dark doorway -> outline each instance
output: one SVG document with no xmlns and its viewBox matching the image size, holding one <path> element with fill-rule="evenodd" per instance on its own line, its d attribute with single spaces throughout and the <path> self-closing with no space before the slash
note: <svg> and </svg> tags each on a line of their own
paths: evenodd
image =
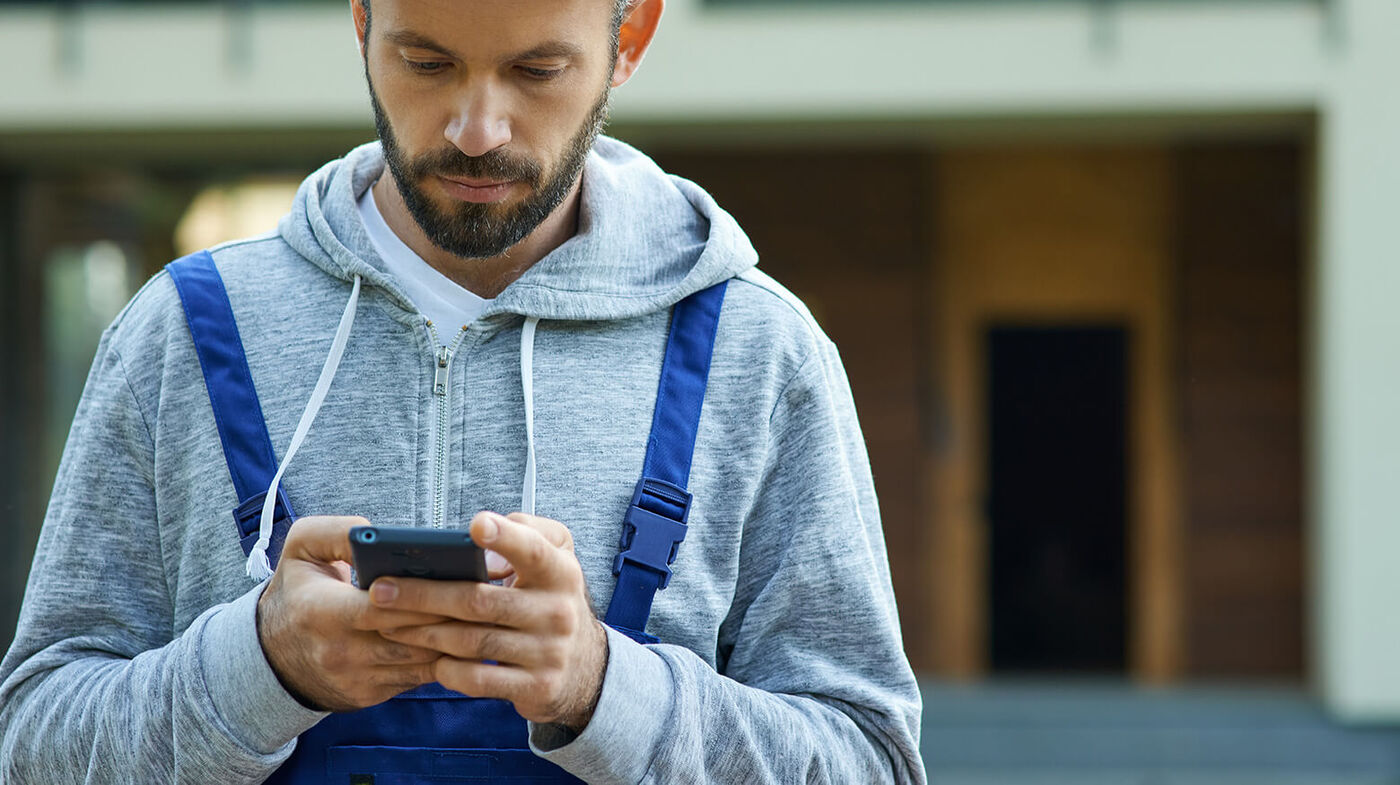
<svg viewBox="0 0 1400 785">
<path fill-rule="evenodd" d="M 1126 462 L 1127 338 L 1122 327 L 1048 327 L 994 326 L 988 332 L 989 408 L 990 638 L 991 667 L 999 672 L 1124 672 L 1126 664 Z"/>
</svg>

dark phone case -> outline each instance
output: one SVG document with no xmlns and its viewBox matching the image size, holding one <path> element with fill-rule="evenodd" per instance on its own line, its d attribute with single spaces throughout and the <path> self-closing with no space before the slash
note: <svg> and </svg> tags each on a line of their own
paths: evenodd
<svg viewBox="0 0 1400 785">
<path fill-rule="evenodd" d="M 444 580 L 469 580 L 485 582 L 488 578 L 484 551 L 473 542 L 466 531 L 386 526 L 358 526 L 351 529 L 350 536 L 357 587 L 368 588 L 376 578 L 383 576 L 426 578 Z"/>
</svg>

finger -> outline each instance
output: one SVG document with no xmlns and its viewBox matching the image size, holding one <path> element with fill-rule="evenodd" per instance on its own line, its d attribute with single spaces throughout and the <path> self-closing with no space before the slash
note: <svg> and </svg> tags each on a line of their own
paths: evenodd
<svg viewBox="0 0 1400 785">
<path fill-rule="evenodd" d="M 367 664 L 374 666 L 405 666 L 428 665 L 441 656 L 442 652 L 435 649 L 416 645 L 408 640 L 389 640 L 380 633 L 367 633 L 364 648 Z M 407 630 L 424 628 L 403 628 Z"/>
<path fill-rule="evenodd" d="M 371 598 L 380 608 L 446 617 L 461 621 L 493 624 L 518 629 L 534 629 L 546 626 L 558 614 L 550 614 L 547 598 L 517 589 L 477 582 L 403 578 L 379 578 L 372 587 Z"/>
<path fill-rule="evenodd" d="M 405 627 L 428 625 L 449 620 L 447 616 L 410 610 L 399 610 L 379 607 L 368 602 L 366 596 L 366 592 L 361 591 L 352 618 L 351 625 L 355 630 L 375 632 Z"/>
<path fill-rule="evenodd" d="M 535 516 L 520 512 L 508 514 L 507 519 L 527 526 L 539 532 L 548 541 L 557 547 L 566 549 L 573 553 L 574 545 L 571 531 L 562 523 L 552 519 Z"/>
<path fill-rule="evenodd" d="M 366 680 L 372 687 L 378 702 L 423 685 L 436 681 L 436 664 L 442 657 L 438 654 L 433 660 L 423 663 L 384 666 L 373 669 Z"/>
<path fill-rule="evenodd" d="M 481 513 L 472 522 L 470 532 L 474 541 L 499 553 L 513 566 L 520 582 L 537 586 L 560 586 L 577 579 L 578 569 L 569 570 L 570 563 L 578 567 L 571 550 L 566 552 L 563 547 L 552 542 L 536 527 L 492 513 Z"/>
<path fill-rule="evenodd" d="M 502 580 L 514 574 L 514 569 L 504 557 L 494 551 L 488 550 L 485 555 L 485 559 L 488 571 L 489 579 L 494 581 L 498 580 Z"/>
<path fill-rule="evenodd" d="M 470 696 L 480 698 L 496 698 L 510 700 L 529 691 L 533 684 L 533 676 L 523 669 L 507 665 L 495 665 L 477 661 L 443 656 L 432 665 L 434 679 L 449 688 Z"/>
<path fill-rule="evenodd" d="M 298 519 L 291 525 L 283 549 L 282 560 L 289 558 L 326 564 L 337 562 L 353 562 L 353 557 L 349 542 L 349 531 L 353 526 L 370 524 L 368 520 L 355 516 L 309 516 Z"/>
<path fill-rule="evenodd" d="M 368 592 L 338 582 L 331 586 L 320 585 L 314 590 L 304 585 L 303 601 L 316 603 L 323 618 L 334 619 L 336 624 L 348 629 L 363 632 L 376 632 L 380 630 L 437 623 L 446 620 L 445 616 L 408 609 L 393 609 L 380 607 L 369 600 Z"/>
<path fill-rule="evenodd" d="M 425 625 L 444 621 L 447 617 L 437 614 L 426 613 L 411 609 L 395 609 L 382 607 L 371 601 L 369 591 L 358 589 L 347 583 L 318 595 L 330 613 L 341 619 L 346 626 L 359 631 L 370 632 L 407 626 Z"/>
<path fill-rule="evenodd" d="M 328 565 L 342 582 L 349 584 L 353 584 L 352 575 L 352 565 L 344 561 L 336 561 Z"/>
<path fill-rule="evenodd" d="M 566 657 L 562 647 L 542 642 L 538 636 L 503 627 L 462 622 L 447 622 L 420 627 L 409 627 L 380 633 L 387 639 L 402 644 L 408 650 L 428 650 L 460 659 L 487 660 L 524 667 L 562 666 Z"/>
</svg>

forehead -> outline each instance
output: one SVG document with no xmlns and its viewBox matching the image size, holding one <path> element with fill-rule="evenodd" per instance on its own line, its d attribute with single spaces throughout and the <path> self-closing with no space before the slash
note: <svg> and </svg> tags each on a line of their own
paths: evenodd
<svg viewBox="0 0 1400 785">
<path fill-rule="evenodd" d="M 542 41 L 550 40 L 574 43 L 583 51 L 609 42 L 615 0 L 372 0 L 373 36 L 379 37 L 410 33 L 429 38 L 458 52 L 490 52 L 528 49 Z"/>
</svg>

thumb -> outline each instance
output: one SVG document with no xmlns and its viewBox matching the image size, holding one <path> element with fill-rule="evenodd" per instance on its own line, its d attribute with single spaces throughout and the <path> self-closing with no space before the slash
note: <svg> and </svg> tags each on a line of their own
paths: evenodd
<svg viewBox="0 0 1400 785">
<path fill-rule="evenodd" d="M 296 520 L 290 528 L 282 552 L 283 561 L 289 558 L 325 564 L 337 562 L 351 562 L 353 558 L 349 540 L 349 531 L 353 526 L 369 525 L 368 519 L 356 516 L 309 516 Z"/>
<path fill-rule="evenodd" d="M 575 548 L 571 531 L 561 522 L 520 512 L 508 514 L 507 519 L 524 525 L 540 533 L 548 542 L 556 547 L 568 550 L 572 553 Z"/>
</svg>

